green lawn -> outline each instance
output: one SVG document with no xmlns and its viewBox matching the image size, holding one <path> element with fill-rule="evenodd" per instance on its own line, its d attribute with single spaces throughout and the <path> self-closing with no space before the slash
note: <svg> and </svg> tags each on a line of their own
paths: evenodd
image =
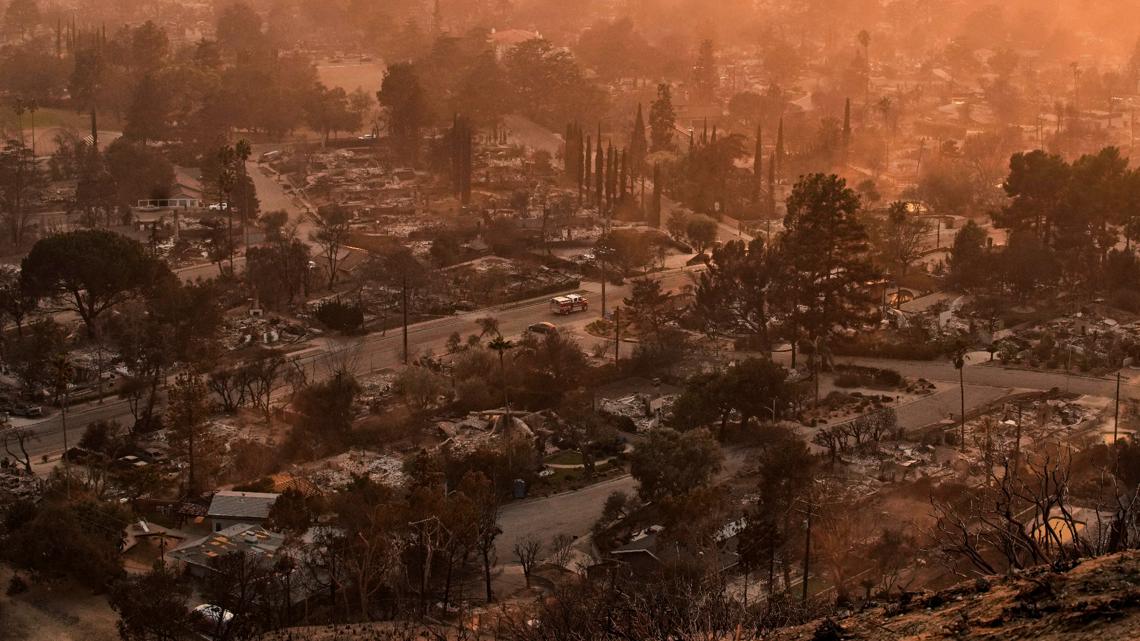
<svg viewBox="0 0 1140 641">
<path fill-rule="evenodd" d="M 622 467 L 605 463 L 597 465 L 593 478 L 586 478 L 583 469 L 554 469 L 552 475 L 537 480 L 531 489 L 532 496 L 547 495 L 569 490 L 576 490 L 608 479 L 622 472 Z"/>
<path fill-rule="evenodd" d="M 86 132 L 90 127 L 90 117 L 88 113 L 78 113 L 70 109 L 41 108 L 35 114 L 35 125 L 37 130 L 55 127 L 72 128 Z M 97 114 L 99 129 L 105 131 L 111 130 L 116 131 L 121 129 L 121 122 L 109 112 L 101 112 Z M 11 109 L 0 109 L 0 126 L 14 133 L 18 124 L 17 117 Z M 23 118 L 23 125 L 30 133 L 31 118 L 26 113 Z"/>
<path fill-rule="evenodd" d="M 544 461 L 548 464 L 563 465 L 580 465 L 584 462 L 582 456 L 579 452 L 571 450 L 563 450 L 549 457 Z"/>
</svg>

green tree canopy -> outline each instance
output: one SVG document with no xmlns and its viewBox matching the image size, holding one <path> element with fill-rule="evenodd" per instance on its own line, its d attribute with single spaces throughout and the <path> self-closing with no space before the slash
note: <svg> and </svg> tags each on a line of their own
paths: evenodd
<svg viewBox="0 0 1140 641">
<path fill-rule="evenodd" d="M 790 322 L 793 332 L 803 330 L 809 339 L 826 339 L 835 326 L 849 326 L 864 315 L 868 302 L 865 283 L 876 276 L 869 258 L 869 244 L 866 230 L 857 217 L 860 206 L 859 197 L 836 175 L 812 174 L 803 177 L 797 182 L 787 200 L 787 214 L 785 218 L 785 234 L 781 237 L 782 251 L 788 269 L 786 302 L 790 305 Z"/>
<path fill-rule="evenodd" d="M 656 501 L 667 497 L 678 496 L 708 485 L 721 467 L 723 455 L 715 440 L 708 431 L 696 430 L 682 433 L 669 428 L 660 428 L 650 433 L 649 437 L 635 449 L 631 456 L 631 474 L 639 483 L 639 494 L 645 501 Z"/>
<path fill-rule="evenodd" d="M 173 275 L 164 264 L 148 255 L 141 244 L 124 236 L 104 230 L 79 230 L 47 237 L 37 242 L 22 262 L 22 286 L 26 292 L 40 299 L 58 299 L 82 318 L 90 335 L 97 335 L 97 321 L 104 312 L 134 296 L 152 294 L 155 286 Z"/>
</svg>

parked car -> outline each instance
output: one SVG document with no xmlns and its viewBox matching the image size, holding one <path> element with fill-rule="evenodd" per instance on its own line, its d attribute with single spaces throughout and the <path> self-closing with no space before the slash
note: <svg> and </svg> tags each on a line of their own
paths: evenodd
<svg viewBox="0 0 1140 641">
<path fill-rule="evenodd" d="M 25 418 L 38 418 L 44 415 L 42 406 L 23 403 L 17 403 L 8 407 L 7 412 L 13 416 Z"/>
<path fill-rule="evenodd" d="M 543 335 L 556 334 L 558 330 L 557 326 L 549 322 L 538 322 L 528 326 L 527 331 L 534 333 Z"/>
<path fill-rule="evenodd" d="M 235 614 L 218 605 L 212 604 L 202 604 L 192 609 L 192 615 L 194 619 L 194 625 L 200 630 L 209 634 L 222 631 L 234 620 Z"/>
</svg>

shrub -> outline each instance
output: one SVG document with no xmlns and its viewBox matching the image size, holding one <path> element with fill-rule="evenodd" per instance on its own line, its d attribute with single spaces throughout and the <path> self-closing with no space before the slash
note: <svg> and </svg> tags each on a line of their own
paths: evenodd
<svg viewBox="0 0 1140 641">
<path fill-rule="evenodd" d="M 20 575 L 13 575 L 10 580 L 7 590 L 7 596 L 13 596 L 25 593 L 30 589 L 26 581 Z"/>
<path fill-rule="evenodd" d="M 841 366 L 836 369 L 840 372 L 835 380 L 835 385 L 842 388 L 865 387 L 883 387 L 896 388 L 902 386 L 904 380 L 902 375 L 894 370 L 855 366 Z"/>
<path fill-rule="evenodd" d="M 320 322 L 331 329 L 346 333 L 360 330 L 364 321 L 363 309 L 357 305 L 344 303 L 338 300 L 332 300 L 321 303 L 316 310 L 315 315 Z"/>
<path fill-rule="evenodd" d="M 1109 300 L 1112 306 L 1131 313 L 1140 313 L 1140 292 L 1132 289 L 1118 289 L 1112 293 Z"/>
<path fill-rule="evenodd" d="M 914 337 L 907 337 L 903 339 L 891 342 L 871 339 L 859 339 L 837 342 L 832 348 L 833 354 L 841 356 L 857 356 L 901 360 L 934 360 L 943 357 L 949 350 L 948 346 L 940 341 Z"/>
</svg>

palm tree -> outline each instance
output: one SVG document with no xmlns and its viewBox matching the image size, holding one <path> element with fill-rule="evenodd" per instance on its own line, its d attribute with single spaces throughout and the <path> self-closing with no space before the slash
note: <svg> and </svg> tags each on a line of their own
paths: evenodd
<svg viewBox="0 0 1140 641">
<path fill-rule="evenodd" d="M 867 73 L 865 88 L 865 109 L 870 103 L 871 73 L 871 66 L 869 56 L 869 47 L 871 40 L 871 34 L 866 30 L 861 30 L 857 35 L 857 41 L 862 46 L 863 50 L 864 61 L 866 65 Z"/>
<path fill-rule="evenodd" d="M 509 400 L 507 386 L 505 376 L 505 353 L 516 346 L 513 342 L 504 338 L 500 333 L 488 344 L 488 348 L 498 353 L 500 364 L 500 375 L 504 406 L 507 409 L 509 421 Z"/>
<path fill-rule="evenodd" d="M 961 412 L 960 427 L 960 450 L 965 452 L 965 425 L 966 421 L 965 406 L 964 383 L 964 368 L 966 360 L 968 360 L 967 351 L 967 346 L 963 343 L 959 343 L 952 352 L 952 362 L 959 373 L 960 385 L 960 408 Z"/>
</svg>

